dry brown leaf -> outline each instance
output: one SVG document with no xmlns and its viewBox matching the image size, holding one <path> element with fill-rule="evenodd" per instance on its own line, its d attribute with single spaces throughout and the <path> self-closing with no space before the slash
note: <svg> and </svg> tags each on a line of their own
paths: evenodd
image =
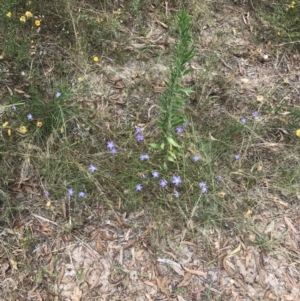
<svg viewBox="0 0 300 301">
<path fill-rule="evenodd" d="M 138 260 L 139 260 L 139 259 L 144 251 L 142 248 L 140 251 L 139 249 L 139 251 L 135 253 L 135 259 Z"/>
<path fill-rule="evenodd" d="M 178 301 L 185 301 L 185 299 L 179 295 L 177 295 L 177 297 Z"/>
<path fill-rule="evenodd" d="M 100 255 L 103 255 L 104 251 L 103 253 L 103 243 L 101 238 L 99 237 L 98 237 L 96 245 L 96 249 Z"/>
<path fill-rule="evenodd" d="M 156 288 L 158 287 L 156 284 L 150 281 L 144 281 L 145 284 Z"/>
<path fill-rule="evenodd" d="M 190 273 L 186 273 L 183 279 L 177 286 L 177 287 L 181 287 L 188 286 L 191 280 L 192 276 L 192 274 Z"/>
<path fill-rule="evenodd" d="M 292 231 L 294 234 L 298 234 L 298 232 L 292 224 L 290 220 L 288 219 L 290 218 L 284 217 L 284 219 L 287 225 Z"/>
<path fill-rule="evenodd" d="M 150 296 L 149 294 L 145 293 L 146 298 L 147 296 L 148 301 L 153 301 L 153 300 Z"/>
<path fill-rule="evenodd" d="M 76 286 L 74 289 L 73 294 L 71 298 L 73 298 L 70 300 L 75 301 L 80 301 L 82 297 L 82 291 Z"/>
<path fill-rule="evenodd" d="M 207 274 L 207 273 L 200 270 L 192 270 L 183 266 L 182 266 L 187 272 L 195 275 L 202 276 L 206 276 Z"/>
<path fill-rule="evenodd" d="M 15 260 L 11 259 L 9 260 L 11 265 L 14 270 L 18 270 L 17 263 Z"/>
<path fill-rule="evenodd" d="M 39 301 L 43 301 L 43 300 L 39 292 L 37 291 L 35 291 L 36 296 Z"/>
</svg>

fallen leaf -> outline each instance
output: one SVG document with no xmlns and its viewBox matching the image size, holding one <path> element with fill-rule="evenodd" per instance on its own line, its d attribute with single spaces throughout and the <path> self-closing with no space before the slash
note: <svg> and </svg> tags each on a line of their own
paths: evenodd
<svg viewBox="0 0 300 301">
<path fill-rule="evenodd" d="M 15 260 L 12 259 L 8 260 L 10 261 L 11 265 L 14 270 L 18 270 L 17 263 Z"/>
<path fill-rule="evenodd" d="M 185 274 L 185 272 L 180 268 L 175 265 L 170 265 L 171 268 L 177 273 L 182 276 L 186 275 Z"/>
<path fill-rule="evenodd" d="M 239 244 L 239 246 L 232 251 L 229 252 L 226 257 L 227 257 L 227 258 L 232 256 L 240 252 L 241 248 L 241 244 Z"/>
<path fill-rule="evenodd" d="M 159 287 L 157 285 L 150 281 L 144 281 L 145 284 L 156 288 Z"/>
<path fill-rule="evenodd" d="M 137 253 L 136 251 L 135 258 L 136 260 L 140 260 L 139 259 L 144 251 L 142 248 L 141 251 L 140 249 Z"/>
<path fill-rule="evenodd" d="M 102 255 L 103 255 L 103 243 L 101 238 L 99 236 L 96 244 L 96 248 L 99 254 Z"/>
<path fill-rule="evenodd" d="M 192 270 L 183 266 L 184 269 L 189 273 L 200 276 L 206 276 L 207 274 L 207 273 L 200 270 Z"/>
<path fill-rule="evenodd" d="M 246 78 L 242 78 L 241 81 L 241 82 L 246 83 L 250 82 L 248 81 L 250 80 Z"/>
<path fill-rule="evenodd" d="M 73 294 L 71 298 L 73 298 L 70 300 L 75 301 L 80 301 L 82 297 L 82 291 L 76 286 L 74 289 Z"/>
<path fill-rule="evenodd" d="M 177 295 L 177 297 L 178 301 L 185 301 L 185 299 L 179 295 Z"/>
<path fill-rule="evenodd" d="M 177 287 L 181 287 L 188 286 L 191 280 L 192 276 L 192 274 L 190 273 L 186 273 L 183 279 L 177 286 Z"/>
<path fill-rule="evenodd" d="M 284 219 L 289 228 L 291 229 L 294 234 L 298 234 L 298 232 L 292 224 L 290 220 L 286 217 L 284 217 Z"/>
</svg>

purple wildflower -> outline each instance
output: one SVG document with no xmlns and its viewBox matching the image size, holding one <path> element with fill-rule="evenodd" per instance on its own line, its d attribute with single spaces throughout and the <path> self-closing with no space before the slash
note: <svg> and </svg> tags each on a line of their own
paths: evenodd
<svg viewBox="0 0 300 301">
<path fill-rule="evenodd" d="M 136 136 L 136 139 L 138 142 L 143 141 L 144 138 L 143 137 L 139 132 Z"/>
<path fill-rule="evenodd" d="M 242 119 L 240 120 L 242 124 L 246 124 L 247 121 L 246 118 L 242 117 L 244 118 L 240 118 Z"/>
<path fill-rule="evenodd" d="M 73 188 L 69 188 L 68 191 L 69 196 L 73 196 L 74 192 Z"/>
<path fill-rule="evenodd" d="M 180 176 L 173 176 L 172 183 L 176 186 L 177 186 L 182 182 Z"/>
<path fill-rule="evenodd" d="M 15 110 L 17 109 L 15 105 L 13 105 L 11 106 L 12 110 L 16 111 Z"/>
<path fill-rule="evenodd" d="M 141 191 L 143 187 L 142 184 L 137 184 L 135 187 L 136 191 Z"/>
<path fill-rule="evenodd" d="M 116 148 L 111 148 L 110 150 L 111 154 L 115 155 L 117 152 Z"/>
<path fill-rule="evenodd" d="M 241 158 L 240 154 L 235 154 L 234 157 L 237 161 L 238 160 Z"/>
<path fill-rule="evenodd" d="M 154 178 L 158 178 L 159 177 L 159 173 L 157 171 L 153 171 L 155 172 L 152 172 L 152 177 Z"/>
<path fill-rule="evenodd" d="M 50 194 L 49 191 L 45 190 L 44 192 L 44 196 L 49 197 Z"/>
<path fill-rule="evenodd" d="M 140 158 L 142 161 L 149 160 L 149 155 L 145 154 L 142 154 L 141 153 Z"/>
<path fill-rule="evenodd" d="M 86 193 L 82 191 L 78 193 L 78 197 L 83 198 L 86 196 Z"/>
<path fill-rule="evenodd" d="M 93 173 L 94 172 L 98 170 L 97 166 L 96 168 L 93 164 L 91 164 L 88 169 L 89 169 L 89 171 Z"/>
<path fill-rule="evenodd" d="M 252 117 L 254 118 L 258 118 L 259 116 L 258 112 L 253 112 Z"/>
<path fill-rule="evenodd" d="M 138 126 L 136 126 L 135 129 L 137 134 L 141 134 L 142 132 L 140 127 Z"/>
<path fill-rule="evenodd" d="M 200 160 L 200 156 L 196 155 L 193 156 L 193 161 L 196 162 Z"/>
<path fill-rule="evenodd" d="M 178 191 L 175 190 L 174 193 L 175 198 L 179 198 L 179 194 Z"/>
<path fill-rule="evenodd" d="M 111 149 L 115 148 L 114 142 L 111 141 L 107 143 L 107 148 L 111 150 Z"/>
<path fill-rule="evenodd" d="M 200 184 L 199 182 L 199 186 L 201 189 L 202 193 L 206 193 L 207 191 L 207 184 L 205 182 L 201 182 Z"/>
<path fill-rule="evenodd" d="M 221 182 L 223 180 L 222 176 L 218 176 L 217 179 L 218 182 Z"/>
<path fill-rule="evenodd" d="M 32 120 L 33 118 L 32 114 L 29 113 L 27 116 L 28 120 Z"/>
<path fill-rule="evenodd" d="M 165 179 L 161 179 L 163 180 L 160 180 L 159 184 L 163 189 L 166 185 L 167 187 L 167 181 Z"/>
<path fill-rule="evenodd" d="M 181 134 L 184 130 L 185 129 L 181 126 L 178 126 L 178 128 L 177 126 L 175 130 L 177 134 Z"/>
<path fill-rule="evenodd" d="M 56 92 L 55 97 L 58 98 L 62 95 L 61 94 L 60 92 Z"/>
</svg>

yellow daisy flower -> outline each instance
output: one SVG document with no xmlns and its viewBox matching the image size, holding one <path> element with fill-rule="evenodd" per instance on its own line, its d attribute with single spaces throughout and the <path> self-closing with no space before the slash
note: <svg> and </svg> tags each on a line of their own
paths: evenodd
<svg viewBox="0 0 300 301">
<path fill-rule="evenodd" d="M 78 82 L 82 82 L 83 80 L 83 78 L 82 77 L 78 77 Z"/>
<path fill-rule="evenodd" d="M 299 128 L 296 132 L 296 136 L 299 137 L 300 137 L 300 130 Z"/>
<path fill-rule="evenodd" d="M 21 22 L 26 22 L 26 20 L 25 16 L 21 16 L 20 19 Z"/>
<path fill-rule="evenodd" d="M 6 127 L 8 124 L 7 120 L 6 123 L 5 121 L 2 125 L 2 127 Z"/>
<path fill-rule="evenodd" d="M 33 16 L 31 12 L 30 11 L 26 11 L 25 14 L 25 15 L 27 18 L 31 18 Z"/>
<path fill-rule="evenodd" d="M 19 131 L 20 133 L 24 134 L 28 131 L 27 130 L 26 126 L 20 126 Z"/>
<path fill-rule="evenodd" d="M 9 12 L 5 15 L 9 18 L 11 18 L 12 17 L 12 13 L 10 12 Z"/>
<path fill-rule="evenodd" d="M 97 22 L 99 23 L 103 22 L 103 19 L 99 17 L 98 19 L 97 17 Z"/>
<path fill-rule="evenodd" d="M 95 61 L 93 62 L 98 62 L 99 58 L 96 56 L 94 56 L 93 60 Z"/>
<path fill-rule="evenodd" d="M 38 28 L 41 24 L 41 21 L 39 20 L 35 20 L 35 24 Z"/>
<path fill-rule="evenodd" d="M 42 121 L 38 120 L 36 124 L 38 126 L 36 127 L 41 127 L 43 125 Z"/>
<path fill-rule="evenodd" d="M 10 128 L 9 130 L 8 128 L 7 133 L 9 137 L 10 137 L 12 133 Z"/>
</svg>

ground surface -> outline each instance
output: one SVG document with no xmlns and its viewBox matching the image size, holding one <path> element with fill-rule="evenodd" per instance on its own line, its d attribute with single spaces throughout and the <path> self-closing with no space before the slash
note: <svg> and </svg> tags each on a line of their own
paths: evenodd
<svg viewBox="0 0 300 301">
<path fill-rule="evenodd" d="M 285 115 L 282 115 L 282 127 L 277 127 L 280 136 L 273 132 L 248 146 L 247 152 L 258 157 L 263 170 L 257 186 L 247 190 L 247 197 L 256 201 L 250 212 L 244 209 L 244 216 L 240 216 L 237 232 L 234 219 L 228 222 L 227 227 L 209 226 L 199 226 L 194 217 L 197 207 L 186 218 L 185 223 L 176 224 L 166 216 L 159 223 L 153 214 L 141 208 L 133 212 L 126 212 L 103 205 L 100 199 L 83 206 L 82 211 L 68 217 L 65 212 L 68 200 L 51 200 L 38 194 L 33 194 L 32 190 L 14 189 L 12 193 L 17 202 L 25 200 L 29 205 L 26 214 L 17 215 L 10 227 L 3 228 L 0 234 L 2 244 L 0 283 L 1 300 L 88 300 L 244 300 L 276 300 L 285 301 L 300 300 L 300 217 L 299 196 L 275 192 L 268 178 L 276 168 L 270 158 L 286 151 L 289 142 L 284 135 Z M 199 39 L 196 43 L 197 55 L 190 64 L 195 70 L 192 80 L 201 80 L 205 67 L 203 58 L 212 51 L 215 55 L 215 74 L 221 74 L 222 82 L 214 82 L 206 93 L 218 95 L 215 110 L 234 117 L 238 112 L 240 116 L 251 115 L 253 102 L 260 107 L 273 102 L 274 95 L 279 95 L 277 101 L 299 106 L 299 68 L 300 56 L 298 52 L 253 40 L 253 36 L 256 26 L 251 7 L 220 3 L 211 13 L 211 22 L 199 29 Z M 96 106 L 98 111 L 109 112 L 121 123 L 131 118 L 145 126 L 153 126 L 157 112 L 151 101 L 159 91 L 161 79 L 167 74 L 168 68 L 163 59 L 150 58 L 145 63 L 131 59 L 121 67 L 105 64 L 85 75 L 93 89 L 90 98 L 79 100 L 87 106 Z M 167 47 L 161 40 L 162 35 L 171 44 L 172 39 L 167 30 L 160 22 L 152 22 L 144 40 L 134 35 L 126 46 L 134 57 L 135 49 L 146 47 L 160 48 Z M 236 193 L 238 199 L 246 191 L 229 182 L 230 189 Z M 134 102 L 142 108 L 139 117 L 134 113 Z M 126 106 L 126 96 L 131 88 L 131 106 Z M 289 91 L 283 96 L 277 90 L 280 85 Z M 202 118 L 214 118 L 217 113 L 213 112 Z M 152 89 L 146 91 L 143 85 L 144 80 Z M 31 178 L 29 162 L 26 178 Z M 25 179 L 20 170 L 19 184 Z M 132 30 L 125 23 L 124 30 Z M 264 150 L 257 155 L 257 147 Z M 259 167 L 250 165 L 249 170 Z M 238 166 L 233 173 L 239 174 Z M 267 122 L 264 117 L 258 122 Z M 74 224 L 71 232 L 67 230 Z M 260 154 L 268 154 L 267 158 Z"/>
</svg>

